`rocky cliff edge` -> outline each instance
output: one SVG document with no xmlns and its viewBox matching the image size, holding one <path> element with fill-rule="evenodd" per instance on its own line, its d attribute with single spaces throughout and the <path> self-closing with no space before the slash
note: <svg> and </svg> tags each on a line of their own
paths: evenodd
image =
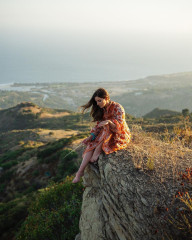
<svg viewBox="0 0 192 240">
<path fill-rule="evenodd" d="M 172 226 L 167 220 L 169 214 L 174 215 L 174 212 L 169 212 L 166 210 L 178 204 L 175 194 L 179 187 L 177 176 L 178 172 L 188 167 L 192 166 L 192 150 L 184 147 L 178 143 L 172 144 L 163 142 L 155 139 L 142 132 L 133 133 L 132 141 L 127 149 L 107 155 L 102 154 L 96 164 L 89 164 L 86 169 L 83 179 L 85 190 L 83 196 L 82 211 L 79 226 L 81 231 L 75 239 L 88 240 L 132 240 L 167 239 L 166 236 L 170 234 L 172 230 Z"/>
</svg>

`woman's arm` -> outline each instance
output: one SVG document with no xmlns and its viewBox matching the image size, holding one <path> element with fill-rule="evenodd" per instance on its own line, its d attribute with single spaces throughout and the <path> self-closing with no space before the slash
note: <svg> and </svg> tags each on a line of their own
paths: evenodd
<svg viewBox="0 0 192 240">
<path fill-rule="evenodd" d="M 97 121 L 97 124 L 92 128 L 90 132 L 90 136 L 86 138 L 81 142 L 85 144 L 86 144 L 90 141 L 96 140 L 95 139 L 99 133 L 100 132 L 100 128 L 98 127 L 99 121 Z"/>
<path fill-rule="evenodd" d="M 104 127 L 105 125 L 109 125 L 110 129 L 114 132 L 120 132 L 121 130 L 121 125 L 122 127 L 124 120 L 125 122 L 125 112 L 123 107 L 119 104 L 115 105 L 113 112 L 113 115 L 111 119 L 110 120 L 106 120 L 99 123 L 98 126 L 99 127 Z"/>
<path fill-rule="evenodd" d="M 101 130 L 101 129 L 100 125 L 99 127 L 100 121 L 97 121 L 97 125 L 96 123 L 95 127 L 92 128 L 90 132 L 91 132 L 92 135 L 95 135 L 95 137 L 98 135 Z"/>
<path fill-rule="evenodd" d="M 125 111 L 123 107 L 119 104 L 117 104 L 114 108 L 112 120 L 111 118 L 111 122 L 113 123 L 113 125 L 111 124 L 111 129 L 112 131 L 117 133 L 120 132 L 121 132 L 121 128 L 125 120 Z"/>
</svg>

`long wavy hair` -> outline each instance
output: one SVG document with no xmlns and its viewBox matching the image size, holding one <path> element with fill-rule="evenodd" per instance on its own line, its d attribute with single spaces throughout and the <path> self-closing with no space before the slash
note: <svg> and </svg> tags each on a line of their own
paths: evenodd
<svg viewBox="0 0 192 240">
<path fill-rule="evenodd" d="M 95 102 L 95 97 L 98 97 L 103 98 L 109 101 L 110 101 L 109 93 L 103 88 L 100 88 L 96 90 L 93 95 L 89 101 L 89 102 L 84 105 L 81 106 L 82 110 L 82 112 L 83 114 L 85 110 L 91 107 L 92 107 L 91 109 L 90 116 L 92 116 L 93 120 L 93 122 L 96 121 L 102 120 L 104 112 L 103 108 L 101 108 L 98 106 L 97 105 L 96 100 Z"/>
</svg>

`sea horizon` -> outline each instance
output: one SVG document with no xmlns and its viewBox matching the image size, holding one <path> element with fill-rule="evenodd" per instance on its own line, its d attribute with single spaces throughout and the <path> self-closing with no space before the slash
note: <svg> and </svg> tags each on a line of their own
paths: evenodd
<svg viewBox="0 0 192 240">
<path fill-rule="evenodd" d="M 189 73 L 192 71 L 186 71 L 182 72 L 176 72 L 168 73 L 145 75 L 147 76 L 137 78 L 137 79 L 119 80 L 108 80 L 100 81 L 102 80 L 94 81 L 88 81 L 83 80 L 77 81 L 78 80 L 70 81 L 40 81 L 42 82 L 37 81 L 33 81 L 29 82 L 30 81 L 23 82 L 25 81 L 18 82 L 20 81 L 1 82 L 0 80 L 0 90 L 3 91 L 30 91 L 31 89 L 31 87 L 26 87 L 28 86 L 32 86 L 36 85 L 36 87 L 38 87 L 37 85 L 43 85 L 48 84 L 46 85 L 53 84 L 76 84 L 83 83 L 81 84 L 87 83 L 85 84 L 102 83 L 108 83 L 123 82 L 136 81 L 150 77 L 154 76 L 169 75 L 176 74 Z M 15 86 L 16 84 L 21 85 L 26 85 L 24 89 L 22 86 Z"/>
</svg>

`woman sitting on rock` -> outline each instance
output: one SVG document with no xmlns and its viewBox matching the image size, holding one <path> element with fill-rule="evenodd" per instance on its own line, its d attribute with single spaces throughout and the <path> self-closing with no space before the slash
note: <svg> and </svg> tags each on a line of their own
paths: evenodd
<svg viewBox="0 0 192 240">
<path fill-rule="evenodd" d="M 102 88 L 97 89 L 87 104 L 81 106 L 83 109 L 83 114 L 86 109 L 92 107 L 90 115 L 93 117 L 93 121 L 97 123 L 95 127 L 91 129 L 91 135 L 87 138 L 81 142 L 87 146 L 82 156 L 83 160 L 77 173 L 75 177 L 72 182 L 76 183 L 80 181 L 80 177 L 84 175 L 84 170 L 88 163 L 97 161 L 100 154 L 103 150 L 105 154 L 109 154 L 115 151 L 126 148 L 127 144 L 130 142 L 131 134 L 127 124 L 125 120 L 125 113 L 124 109 L 120 104 L 110 100 L 108 92 Z"/>
</svg>

